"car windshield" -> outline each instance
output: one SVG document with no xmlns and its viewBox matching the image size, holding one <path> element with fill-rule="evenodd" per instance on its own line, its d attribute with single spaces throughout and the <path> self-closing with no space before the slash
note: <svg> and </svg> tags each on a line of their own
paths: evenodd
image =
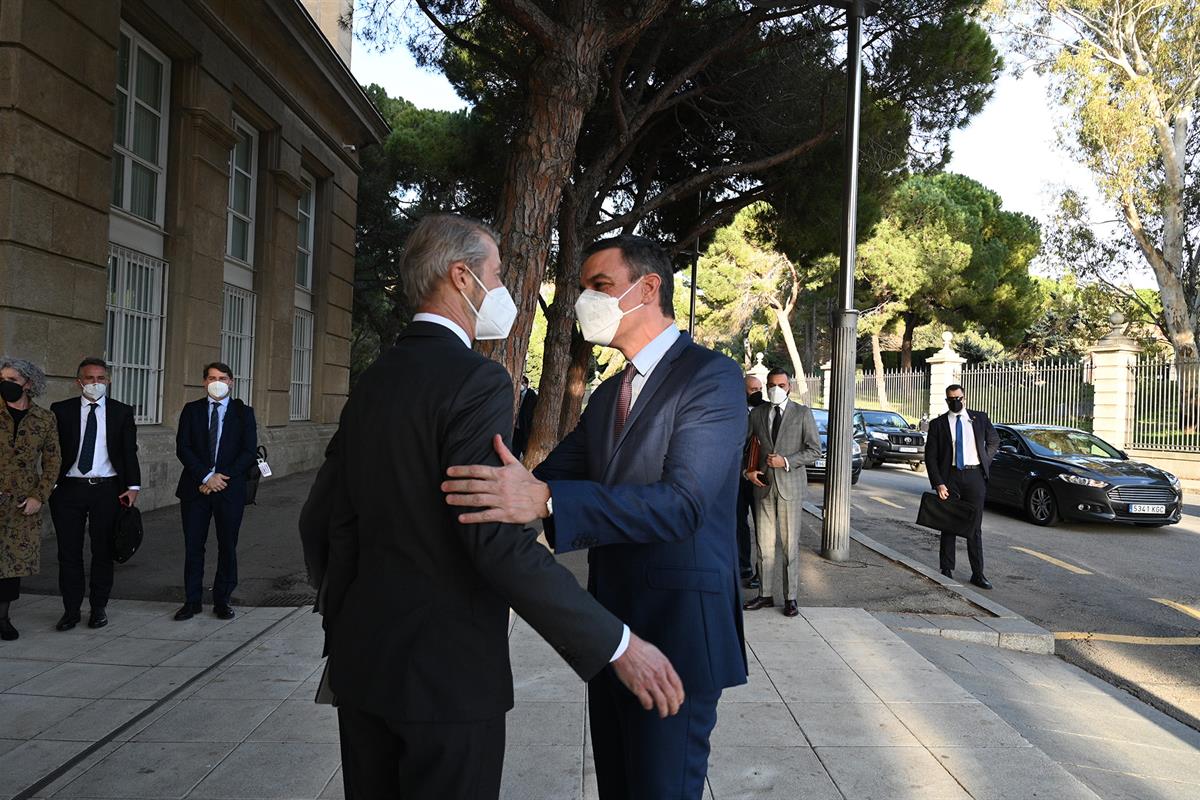
<svg viewBox="0 0 1200 800">
<path fill-rule="evenodd" d="M 811 409 L 815 421 L 817 425 L 819 434 L 828 434 L 828 411 L 821 409 Z"/>
<path fill-rule="evenodd" d="M 1118 459 L 1121 457 L 1118 451 L 1100 439 L 1083 431 L 1059 429 L 1034 429 L 1020 431 L 1035 455 L 1052 457 L 1063 456 L 1087 456 Z"/>
<path fill-rule="evenodd" d="M 908 428 L 909 424 L 902 416 L 894 412 L 874 411 L 864 411 L 862 414 L 867 424 L 872 426 L 891 427 Z"/>
</svg>

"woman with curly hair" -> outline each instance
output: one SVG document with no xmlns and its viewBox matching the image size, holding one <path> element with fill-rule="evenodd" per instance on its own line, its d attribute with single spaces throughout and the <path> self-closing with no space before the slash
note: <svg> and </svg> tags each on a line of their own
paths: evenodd
<svg viewBox="0 0 1200 800">
<path fill-rule="evenodd" d="M 19 596 L 21 577 L 38 573 L 40 556 L 41 510 L 52 490 L 60 467 L 60 456 L 56 420 L 51 412 L 33 403 L 31 399 L 45 392 L 46 379 L 42 369 L 23 359 L 0 358 L 0 504 L 0 640 L 15 640 L 20 635 L 9 619 L 9 604 Z"/>
</svg>

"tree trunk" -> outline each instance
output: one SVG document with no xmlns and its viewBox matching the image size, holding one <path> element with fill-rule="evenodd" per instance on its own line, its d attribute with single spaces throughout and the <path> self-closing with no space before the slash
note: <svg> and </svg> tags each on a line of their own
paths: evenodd
<svg viewBox="0 0 1200 800">
<path fill-rule="evenodd" d="M 576 427 L 580 417 L 587 386 L 592 377 L 591 372 L 593 345 L 585 341 L 579 330 L 574 329 L 571 338 L 571 358 L 562 399 L 556 442 L 560 441 Z"/>
<path fill-rule="evenodd" d="M 912 358 L 912 351 L 913 341 L 916 324 L 915 315 L 911 312 L 904 313 L 904 327 L 902 339 L 901 354 L 901 365 L 903 370 L 910 371 L 913 369 Z"/>
<path fill-rule="evenodd" d="M 882 409 L 891 410 L 891 405 L 888 398 L 886 390 L 885 370 L 882 357 L 879 332 L 873 332 L 871 336 L 872 351 L 875 373 L 875 381 L 878 401 Z"/>
<path fill-rule="evenodd" d="M 806 405 L 812 405 L 808 396 L 807 382 L 802 361 L 794 337 L 787 310 L 779 307 L 773 307 L 777 323 L 783 336 L 792 364 L 794 378 L 796 382 L 797 394 Z"/>
</svg>

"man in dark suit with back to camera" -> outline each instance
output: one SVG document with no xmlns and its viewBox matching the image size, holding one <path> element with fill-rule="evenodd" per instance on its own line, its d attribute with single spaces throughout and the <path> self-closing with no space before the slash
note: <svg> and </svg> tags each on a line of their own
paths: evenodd
<svg viewBox="0 0 1200 800">
<path fill-rule="evenodd" d="M 518 310 L 503 283 L 495 234 L 480 223 L 457 215 L 439 214 L 423 218 L 406 242 L 401 273 L 405 294 L 419 311 L 398 339 L 356 382 L 321 474 L 329 512 L 310 508 L 301 523 L 307 563 L 319 569 L 329 655 L 328 680 L 337 701 L 346 797 L 353 800 L 400 797 L 445 800 L 493 800 L 499 794 L 505 745 L 505 713 L 514 705 L 507 636 L 510 607 L 544 637 L 582 679 L 590 679 L 610 664 L 619 679 L 660 715 L 676 714 L 683 700 L 683 687 L 667 658 L 589 595 L 528 529 L 492 521 L 461 523 L 439 488 L 450 464 L 500 464 L 491 437 L 512 432 L 513 386 L 503 366 L 470 349 L 472 340 L 506 338 Z"/>
<path fill-rule="evenodd" d="M 180 500 L 185 543 L 185 562 L 184 569 L 185 601 L 174 617 L 181 622 L 202 611 L 205 548 L 211 520 L 215 522 L 218 556 L 212 590 L 213 612 L 220 619 L 232 619 L 235 614 L 230 604 L 233 590 L 238 585 L 236 548 L 246 500 L 246 476 L 257 461 L 257 429 L 253 409 L 241 400 L 230 397 L 234 382 L 232 370 L 225 363 L 213 362 L 204 368 L 205 396 L 186 404 L 181 414 L 177 431 L 177 457 L 184 466 L 175 493 Z"/>
<path fill-rule="evenodd" d="M 101 628 L 108 624 L 106 608 L 113 584 L 112 536 L 121 504 L 134 506 L 141 487 L 134 408 L 107 396 L 110 379 L 107 362 L 98 358 L 85 358 L 78 367 L 76 381 L 82 396 L 51 404 L 51 411 L 55 414 L 62 458 L 57 484 L 49 500 L 57 540 L 60 590 L 65 612 L 56 625 L 58 631 L 72 630 L 80 620 L 85 581 L 83 551 L 85 526 L 88 530 L 91 546 L 89 628 Z"/>
<path fill-rule="evenodd" d="M 687 696 L 679 715 L 664 720 L 650 713 L 605 670 L 589 682 L 589 714 L 600 798 L 651 800 L 700 798 L 704 791 L 711 734 L 722 689 L 746 683 L 747 673 L 741 615 L 735 515 L 741 444 L 746 434 L 746 398 L 741 370 L 731 359 L 696 344 L 676 327 L 673 310 L 673 267 L 663 247 L 639 236 L 620 236 L 595 242 L 586 252 L 576 312 L 585 340 L 620 350 L 628 362 L 624 372 L 605 381 L 593 394 L 577 426 L 531 474 L 495 440 L 505 466 L 498 468 L 469 460 L 451 469 L 445 487 L 451 505 L 487 508 L 463 515 L 464 522 L 501 520 L 522 523 L 545 518 L 547 537 L 557 552 L 589 549 L 589 589 L 606 607 L 662 648 L 680 673 Z"/>
<path fill-rule="evenodd" d="M 999 448 L 999 437 L 988 416 L 983 411 L 966 411 L 964 390 L 959 384 L 951 384 L 944 393 L 949 411 L 930 421 L 924 461 L 931 486 L 942 500 L 952 498 L 964 500 L 975 507 L 975 515 L 967 530 L 960 532 L 942 531 L 940 546 L 940 570 L 945 577 L 953 578 L 956 556 L 956 538 L 960 535 L 966 539 L 968 555 L 972 571 L 970 583 L 984 589 L 993 588 L 984 573 L 981 527 L 991 463 Z"/>
<path fill-rule="evenodd" d="M 521 381 L 522 385 L 518 400 L 518 407 L 513 436 L 513 453 L 519 459 L 524 456 L 532 429 L 533 417 L 538 399 L 538 394 L 530 385 L 528 376 L 522 375 Z"/>
</svg>

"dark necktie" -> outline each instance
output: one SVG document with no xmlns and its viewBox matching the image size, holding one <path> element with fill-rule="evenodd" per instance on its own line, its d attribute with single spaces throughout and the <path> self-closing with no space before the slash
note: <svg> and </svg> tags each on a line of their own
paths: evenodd
<svg viewBox="0 0 1200 800">
<path fill-rule="evenodd" d="M 217 451 L 219 426 L 219 417 L 218 415 L 219 403 L 213 402 L 211 405 L 211 409 L 209 433 L 209 442 L 210 466 L 215 467 Z"/>
<path fill-rule="evenodd" d="M 89 403 L 90 408 L 85 427 L 84 435 L 77 466 L 80 473 L 85 476 L 92 470 L 94 458 L 98 427 L 97 418 L 97 403 Z"/>
<path fill-rule="evenodd" d="M 955 446 L 955 465 L 958 470 L 963 470 L 965 465 L 963 432 L 962 415 L 956 415 Z"/>
<path fill-rule="evenodd" d="M 776 443 L 777 442 L 782 420 L 782 406 L 779 406 L 774 409 L 775 414 L 771 429 L 772 443 Z"/>
<path fill-rule="evenodd" d="M 626 422 L 630 408 L 632 392 L 632 381 L 638 372 L 633 364 L 628 363 L 623 373 L 620 386 L 618 391 L 616 412 L 613 437 L 615 442 L 619 437 Z"/>
</svg>

